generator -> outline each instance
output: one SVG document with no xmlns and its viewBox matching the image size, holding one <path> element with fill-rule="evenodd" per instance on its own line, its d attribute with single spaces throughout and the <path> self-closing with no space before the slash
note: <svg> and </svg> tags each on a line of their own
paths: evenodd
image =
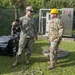
<svg viewBox="0 0 75 75">
<path fill-rule="evenodd" d="M 12 56 L 16 55 L 16 53 L 18 49 L 18 37 L 17 36 L 13 36 L 9 35 L 10 36 L 1 36 L 0 39 L 0 55 L 3 55 Z"/>
</svg>

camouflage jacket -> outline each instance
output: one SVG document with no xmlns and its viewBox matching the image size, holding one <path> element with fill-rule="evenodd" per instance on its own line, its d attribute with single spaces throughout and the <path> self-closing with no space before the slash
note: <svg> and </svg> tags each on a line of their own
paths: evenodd
<svg viewBox="0 0 75 75">
<path fill-rule="evenodd" d="M 63 33 L 63 28 L 61 20 L 58 18 L 53 18 L 55 19 L 51 19 L 49 25 L 49 36 L 48 34 L 49 38 L 50 42 L 51 41 L 59 37 L 60 39 L 62 37 Z"/>
<path fill-rule="evenodd" d="M 25 16 L 24 16 L 20 18 L 19 19 L 21 27 L 21 34 L 22 34 L 27 38 L 33 37 L 36 36 L 37 32 L 36 31 L 36 26 L 33 18 L 29 17 L 29 18 Z"/>
</svg>

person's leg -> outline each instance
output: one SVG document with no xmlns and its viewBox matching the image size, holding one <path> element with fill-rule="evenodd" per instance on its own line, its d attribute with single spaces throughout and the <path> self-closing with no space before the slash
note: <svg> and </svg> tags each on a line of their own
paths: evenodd
<svg viewBox="0 0 75 75">
<path fill-rule="evenodd" d="M 55 66 L 57 62 L 57 47 L 58 49 L 57 45 L 58 47 L 57 42 L 51 42 L 50 51 L 50 61 L 49 70 L 55 68 Z"/>
<path fill-rule="evenodd" d="M 32 50 L 34 42 L 34 38 L 29 38 L 27 42 L 27 47 L 28 49 L 26 53 L 26 63 L 29 64 L 30 63 L 29 59 L 31 55 Z"/>
<path fill-rule="evenodd" d="M 14 67 L 15 66 L 19 63 L 20 58 L 23 50 L 27 42 L 27 39 L 23 36 L 25 35 L 20 35 L 19 46 L 18 51 L 16 55 L 16 59 L 12 66 Z"/>
</svg>

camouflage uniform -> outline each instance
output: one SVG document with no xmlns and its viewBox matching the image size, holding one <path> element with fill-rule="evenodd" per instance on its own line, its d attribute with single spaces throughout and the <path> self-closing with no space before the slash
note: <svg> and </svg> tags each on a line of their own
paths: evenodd
<svg viewBox="0 0 75 75">
<path fill-rule="evenodd" d="M 19 43 L 19 47 L 16 57 L 19 58 L 22 53 L 22 52 L 26 45 L 27 43 L 27 45 L 28 50 L 26 54 L 28 56 L 32 55 L 31 54 L 32 47 L 34 43 L 34 37 L 36 34 L 36 27 L 34 23 L 34 21 L 31 17 L 29 18 L 25 16 L 22 17 L 18 20 L 20 20 L 21 30 Z"/>
<path fill-rule="evenodd" d="M 26 15 L 20 18 L 19 19 L 19 23 L 21 24 L 19 24 L 21 28 L 20 37 L 19 43 L 19 47 L 18 51 L 16 55 L 16 60 L 13 64 L 12 66 L 14 67 L 19 63 L 19 59 L 21 55 L 24 48 L 27 47 L 28 49 L 28 51 L 26 53 L 26 63 L 29 64 L 29 58 L 31 54 L 32 47 L 34 43 L 34 36 L 35 36 L 37 40 L 36 30 L 36 28 L 33 18 L 31 17 L 32 15 L 33 10 L 32 6 L 28 6 L 27 8 L 26 6 L 26 12 L 25 10 L 26 14 Z M 16 22 L 12 22 L 14 23 L 12 24 L 16 26 L 18 23 Z M 18 20 L 17 19 L 17 21 L 18 21 Z"/>
<path fill-rule="evenodd" d="M 50 48 L 50 63 L 52 66 L 56 66 L 55 65 L 57 61 L 57 54 L 58 46 L 61 40 L 63 32 L 63 29 L 62 24 L 60 19 L 56 18 L 52 19 L 51 18 L 49 25 L 49 34 Z M 58 38 L 59 38 L 58 41 L 53 41 Z"/>
</svg>

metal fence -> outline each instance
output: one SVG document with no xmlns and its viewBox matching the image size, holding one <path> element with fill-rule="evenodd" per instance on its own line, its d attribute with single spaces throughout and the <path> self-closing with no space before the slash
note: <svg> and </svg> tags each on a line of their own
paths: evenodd
<svg viewBox="0 0 75 75">
<path fill-rule="evenodd" d="M 10 31 L 11 24 L 14 19 L 14 12 L 10 11 L 12 10 L 4 9 L 0 9 L 0 35 L 6 35 L 4 34 L 8 35 Z"/>
<path fill-rule="evenodd" d="M 15 13 L 14 9 L 4 9 L 0 8 L 0 36 L 5 35 L 10 35 L 10 31 L 12 22 L 15 20 Z M 19 10 L 18 15 L 19 18 L 21 16 L 25 14 L 23 12 Z"/>
<path fill-rule="evenodd" d="M 13 9 L 6 9 L 0 8 L 0 36 L 5 35 L 10 35 L 11 25 L 12 23 L 15 19 L 15 10 Z M 18 10 L 18 18 L 24 15 L 25 15 L 25 11 L 23 11 L 19 9 Z M 36 23 L 37 27 L 37 31 L 38 31 L 39 19 L 38 17 L 40 16 L 37 16 L 37 13 L 34 18 L 35 18 Z"/>
</svg>

